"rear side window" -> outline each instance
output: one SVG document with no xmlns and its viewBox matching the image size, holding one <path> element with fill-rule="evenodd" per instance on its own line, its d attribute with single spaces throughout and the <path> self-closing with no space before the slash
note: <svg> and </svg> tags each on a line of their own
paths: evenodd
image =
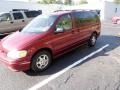
<svg viewBox="0 0 120 90">
<path fill-rule="evenodd" d="M 99 18 L 97 14 L 94 13 L 96 12 L 88 11 L 81 11 L 79 12 L 75 12 L 71 15 L 73 15 L 74 23 L 75 27 L 80 27 L 84 25 L 90 25 L 90 23 L 93 23 L 99 20 Z"/>
<path fill-rule="evenodd" d="M 76 12 L 72 13 L 74 24 L 74 26 L 79 28 L 80 26 L 81 28 L 82 24 L 84 21 L 85 16 L 83 12 L 82 11 L 80 12 Z"/>
<path fill-rule="evenodd" d="M 87 22 L 88 19 L 92 17 L 90 16 L 89 12 L 82 11 L 80 12 L 76 12 L 73 14 L 74 18 L 79 20 L 79 23 L 82 23 Z"/>
<path fill-rule="evenodd" d="M 89 18 L 90 22 L 95 23 L 100 21 L 99 16 L 100 15 L 96 12 L 94 11 L 92 11 L 87 14 L 91 17 Z"/>
<path fill-rule="evenodd" d="M 29 18 L 32 18 L 37 16 L 41 14 L 41 12 L 37 11 L 27 11 L 26 13 L 25 11 L 25 15 Z"/>
<path fill-rule="evenodd" d="M 94 12 L 91 12 L 92 17 L 94 18 L 96 22 L 99 22 L 100 20 L 99 16 L 100 14 L 96 11 L 92 11 Z"/>
<path fill-rule="evenodd" d="M 15 20 L 23 19 L 23 17 L 22 13 L 18 12 L 19 13 L 13 13 L 13 16 Z"/>
<path fill-rule="evenodd" d="M 68 13 L 67 15 L 62 16 L 59 20 L 56 26 L 56 28 L 62 28 L 67 31 L 68 30 L 72 29 L 72 22 L 71 17 Z"/>
</svg>

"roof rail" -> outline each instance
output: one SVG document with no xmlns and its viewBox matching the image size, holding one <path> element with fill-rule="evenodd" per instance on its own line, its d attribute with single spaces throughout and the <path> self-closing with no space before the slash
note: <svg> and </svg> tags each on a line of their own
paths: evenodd
<svg viewBox="0 0 120 90">
<path fill-rule="evenodd" d="M 75 9 L 71 10 L 57 10 L 53 12 L 57 12 L 68 11 L 72 11 L 70 12 L 75 11 L 99 11 L 101 10 L 97 10 L 87 9 Z"/>
<path fill-rule="evenodd" d="M 70 10 L 57 10 L 55 11 L 54 12 L 66 11 L 72 11 Z"/>
</svg>

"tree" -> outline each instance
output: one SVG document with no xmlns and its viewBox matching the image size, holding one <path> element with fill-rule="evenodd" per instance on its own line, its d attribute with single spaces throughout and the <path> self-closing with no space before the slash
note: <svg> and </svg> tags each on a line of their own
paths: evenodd
<svg viewBox="0 0 120 90">
<path fill-rule="evenodd" d="M 52 4 L 56 3 L 56 0 L 41 0 L 43 1 L 38 1 L 38 3 L 47 4 Z"/>
<path fill-rule="evenodd" d="M 44 0 L 40 1 L 42 0 L 38 1 L 38 3 L 43 4 L 60 4 L 71 5 L 72 4 L 72 0 L 65 0 L 64 4 L 62 0 Z"/>
<path fill-rule="evenodd" d="M 63 4 L 67 5 L 71 5 L 72 4 L 72 0 L 65 0 L 65 3 Z"/>
<path fill-rule="evenodd" d="M 80 4 L 86 4 L 89 3 L 85 0 L 80 0 Z"/>
<path fill-rule="evenodd" d="M 56 4 L 63 4 L 62 0 L 56 0 Z"/>
<path fill-rule="evenodd" d="M 113 1 L 117 4 L 120 4 L 120 0 L 115 0 Z"/>
</svg>

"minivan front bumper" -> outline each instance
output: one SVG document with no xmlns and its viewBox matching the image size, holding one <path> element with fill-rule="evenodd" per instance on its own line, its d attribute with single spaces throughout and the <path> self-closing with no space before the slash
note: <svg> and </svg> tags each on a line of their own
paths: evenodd
<svg viewBox="0 0 120 90">
<path fill-rule="evenodd" d="M 27 58 L 24 58 L 16 60 L 11 60 L 11 59 L 7 57 L 7 55 L 1 52 L 0 53 L 0 63 L 3 64 L 11 70 L 14 71 L 25 71 L 29 69 L 30 69 L 30 59 L 26 57 Z"/>
</svg>

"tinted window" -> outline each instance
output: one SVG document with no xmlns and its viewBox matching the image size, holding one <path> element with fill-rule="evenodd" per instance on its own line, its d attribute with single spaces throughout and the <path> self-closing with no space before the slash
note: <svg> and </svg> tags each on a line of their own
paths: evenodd
<svg viewBox="0 0 120 90">
<path fill-rule="evenodd" d="M 25 15 L 29 18 L 35 17 L 41 14 L 41 12 L 37 11 L 29 11 L 25 12 Z"/>
<path fill-rule="evenodd" d="M 20 13 L 13 13 L 14 18 L 15 20 L 22 19 L 23 19 L 23 17 L 22 13 L 18 12 Z"/>
<path fill-rule="evenodd" d="M 89 23 L 94 22 L 94 13 L 93 15 L 90 11 L 86 11 L 85 13 L 84 11 L 85 20 L 84 18 L 85 21 L 83 22 Z"/>
<path fill-rule="evenodd" d="M 99 21 L 99 17 L 97 13 L 98 12 L 92 11 L 91 12 L 90 11 L 88 15 L 90 16 L 90 20 L 92 23 L 97 22 Z"/>
<path fill-rule="evenodd" d="M 83 11 L 79 12 L 74 12 L 73 15 L 78 18 L 85 18 L 85 15 Z"/>
<path fill-rule="evenodd" d="M 68 15 L 65 15 L 61 17 L 57 25 L 56 24 L 56 28 L 62 28 L 66 30 L 70 30 L 72 28 L 72 24 L 71 17 L 68 13 Z"/>
<path fill-rule="evenodd" d="M 74 18 L 73 17 L 74 21 L 74 26 L 76 27 L 80 27 L 84 25 L 90 25 L 90 23 L 92 23 L 96 22 L 97 19 L 98 21 L 98 16 L 94 13 L 96 12 L 88 11 L 82 11 L 78 12 L 75 12 L 72 14 Z"/>
<path fill-rule="evenodd" d="M 0 15 L 0 21 L 8 21 L 12 20 L 11 15 L 9 13 L 5 13 L 5 14 Z"/>
<path fill-rule="evenodd" d="M 74 26 L 76 27 L 80 27 L 82 22 L 84 18 L 84 16 L 83 12 L 76 12 L 72 13 L 74 21 Z"/>
<path fill-rule="evenodd" d="M 82 11 L 80 12 L 76 12 L 73 14 L 75 18 L 82 19 L 90 18 L 91 16 L 90 17 L 89 12 Z"/>
</svg>

